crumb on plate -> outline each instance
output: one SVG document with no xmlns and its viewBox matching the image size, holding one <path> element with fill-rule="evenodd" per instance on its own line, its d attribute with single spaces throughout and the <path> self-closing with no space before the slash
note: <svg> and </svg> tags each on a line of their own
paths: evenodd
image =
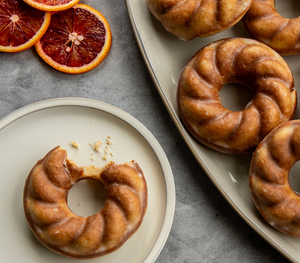
<svg viewBox="0 0 300 263">
<path fill-rule="evenodd" d="M 79 144 L 76 142 L 74 141 L 70 143 L 72 147 L 77 148 L 79 148 Z"/>
<path fill-rule="evenodd" d="M 100 145 L 103 143 L 101 141 L 97 141 L 94 145 L 93 147 L 95 151 L 99 152 L 100 150 Z"/>
</svg>

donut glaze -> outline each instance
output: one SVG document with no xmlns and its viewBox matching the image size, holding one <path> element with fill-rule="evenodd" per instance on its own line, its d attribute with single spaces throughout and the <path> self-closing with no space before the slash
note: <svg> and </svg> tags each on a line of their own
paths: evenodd
<svg viewBox="0 0 300 263">
<path fill-rule="evenodd" d="M 266 45 L 252 39 L 240 38 L 229 38 L 220 40 L 212 43 L 199 50 L 191 59 L 184 68 L 180 77 L 177 90 L 177 102 L 179 114 L 184 125 L 196 139 L 205 145 L 218 151 L 226 153 L 243 153 L 253 151 L 259 142 L 272 130 L 278 125 L 291 119 L 295 112 L 297 101 L 297 95 L 294 86 L 294 80 L 290 68 L 280 55 Z M 250 88 L 254 94 L 252 99 L 242 111 L 230 111 L 222 105 L 220 98 L 220 91 L 224 85 L 232 82 L 241 84 Z"/>
<path fill-rule="evenodd" d="M 149 9 L 154 16 L 160 21 L 165 29 L 179 38 L 183 40 L 190 40 L 196 37 L 205 37 L 213 35 L 229 28 L 238 22 L 248 10 L 253 0 L 147 0 Z"/>
<path fill-rule="evenodd" d="M 33 167 L 27 178 L 25 183 L 23 200 L 25 215 L 31 229 L 35 236 L 48 248 L 62 255 L 73 258 L 83 259 L 92 258 L 105 255 L 118 249 L 138 229 L 142 222 L 147 206 L 147 188 L 145 179 L 142 171 L 138 164 L 134 161 L 123 164 L 115 164 L 111 162 L 103 168 L 98 168 L 94 166 L 84 167 L 79 167 L 73 162 L 67 158 L 67 152 L 58 146 L 51 151 Z M 105 189 L 106 199 L 103 208 L 97 213 L 88 217 L 82 217 L 75 214 L 70 210 L 67 204 L 67 197 L 69 189 L 77 182 L 84 179 L 92 179 L 101 183 Z"/>
<path fill-rule="evenodd" d="M 254 153 L 251 161 L 249 182 L 252 198 L 257 208 L 265 220 L 272 226 L 285 233 L 293 236 L 300 237 L 300 196 L 291 189 L 288 178 L 290 169 L 296 162 L 300 160 L 300 120 L 290 121 L 281 125 L 272 131 L 258 146 Z"/>
<path fill-rule="evenodd" d="M 254 0 L 250 8 L 243 18 L 242 21 L 245 29 L 250 37 L 260 41 L 270 46 L 279 53 L 283 55 L 289 55 L 296 54 L 300 53 L 300 17 L 289 19 L 282 17 L 277 11 L 275 5 L 275 0 Z"/>
</svg>

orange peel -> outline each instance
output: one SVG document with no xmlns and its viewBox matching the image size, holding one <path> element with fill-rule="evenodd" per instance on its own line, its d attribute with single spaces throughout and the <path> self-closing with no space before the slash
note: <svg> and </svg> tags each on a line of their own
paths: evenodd
<svg viewBox="0 0 300 263">
<path fill-rule="evenodd" d="M 44 11 L 54 12 L 67 10 L 75 5 L 80 1 L 78 0 L 22 0 L 25 2 L 29 5 L 37 9 Z"/>
</svg>

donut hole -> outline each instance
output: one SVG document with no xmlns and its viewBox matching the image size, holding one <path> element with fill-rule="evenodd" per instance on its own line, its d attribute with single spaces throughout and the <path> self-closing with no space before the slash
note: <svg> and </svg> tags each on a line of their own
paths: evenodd
<svg viewBox="0 0 300 263">
<path fill-rule="evenodd" d="M 290 0 L 281 1 L 277 0 L 276 2 L 275 0 L 275 7 L 278 13 L 283 17 L 288 19 L 297 18 L 299 17 L 300 13 L 300 1 Z"/>
<path fill-rule="evenodd" d="M 69 207 L 74 214 L 81 216 L 89 216 L 93 215 L 101 210 L 104 205 L 105 201 L 105 191 L 103 186 L 98 182 L 94 180 L 90 179 L 86 179 L 78 182 L 71 188 L 69 192 L 67 201 Z"/>
<path fill-rule="evenodd" d="M 298 160 L 291 168 L 289 174 L 289 182 L 291 187 L 293 191 L 300 195 L 300 175 L 299 177 L 300 171 L 300 163 Z"/>
<path fill-rule="evenodd" d="M 246 86 L 236 83 L 230 83 L 225 85 L 224 85 L 222 89 L 220 91 L 220 99 L 223 106 L 232 111 L 240 111 L 244 110 L 247 105 L 252 99 L 254 94 L 252 90 Z"/>
</svg>

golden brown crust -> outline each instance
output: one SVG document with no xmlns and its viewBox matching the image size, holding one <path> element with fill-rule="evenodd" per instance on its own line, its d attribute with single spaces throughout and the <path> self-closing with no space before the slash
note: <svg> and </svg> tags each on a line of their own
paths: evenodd
<svg viewBox="0 0 300 263">
<path fill-rule="evenodd" d="M 67 152 L 58 146 L 49 152 L 43 159 L 38 161 L 31 171 L 27 178 L 25 183 L 23 200 L 25 215 L 31 229 L 38 239 L 48 248 L 60 254 L 68 257 L 81 259 L 92 258 L 104 255 L 114 251 L 124 244 L 125 241 L 139 228 L 145 214 L 147 206 L 147 185 L 142 170 L 135 161 L 119 165 L 112 163 L 107 164 L 104 168 L 100 168 L 92 166 L 88 167 L 79 167 L 73 162 L 67 159 Z M 69 208 L 67 204 L 67 194 L 71 187 L 77 182 L 84 179 L 92 179 L 98 181 L 103 185 L 106 192 L 106 200 L 104 206 L 99 212 L 92 216 L 88 217 L 81 217 L 74 214 Z"/>
<path fill-rule="evenodd" d="M 295 112 L 297 101 L 296 91 L 294 87 L 294 80 L 290 68 L 280 55 L 266 45 L 254 40 L 242 38 L 230 38 L 220 40 L 210 44 L 198 51 L 185 66 L 179 80 L 177 92 L 177 101 L 179 114 L 185 126 L 195 138 L 205 145 L 221 152 L 230 153 L 241 153 L 253 151 L 257 144 L 273 129 L 280 124 L 291 119 Z M 227 109 L 222 105 L 219 92 L 224 85 L 231 82 L 239 83 L 248 87 L 254 92 L 253 98 L 243 111 L 234 112 Z"/>
<path fill-rule="evenodd" d="M 268 223 L 277 229 L 285 233 L 293 236 L 300 237 L 300 196 L 291 189 L 288 178 L 290 169 L 300 158 L 300 120 L 290 121 L 281 125 L 272 131 L 258 146 L 253 155 L 250 168 L 249 184 L 253 200 L 259 211 Z"/>
<path fill-rule="evenodd" d="M 275 5 L 275 0 L 254 0 L 250 8 L 243 18 L 242 21 L 245 28 L 250 37 L 258 40 L 270 46 L 279 53 L 283 55 L 289 55 L 296 54 L 300 53 L 300 18 L 287 19 L 281 16 L 277 11 Z"/>
<path fill-rule="evenodd" d="M 229 28 L 238 22 L 248 10 L 253 0 L 172 0 L 148 0 L 148 6 L 153 15 L 162 23 L 166 30 L 183 40 L 190 40 L 196 37 L 205 37 L 213 35 Z"/>
</svg>

